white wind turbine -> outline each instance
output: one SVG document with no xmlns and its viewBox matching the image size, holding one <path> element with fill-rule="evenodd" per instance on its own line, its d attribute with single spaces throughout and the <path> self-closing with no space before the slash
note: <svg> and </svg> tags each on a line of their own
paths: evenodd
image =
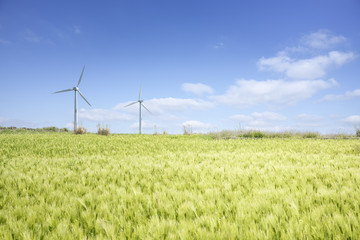
<svg viewBox="0 0 360 240">
<path fill-rule="evenodd" d="M 77 91 L 83 99 L 91 106 L 91 105 L 82 94 L 79 89 L 79 85 L 81 81 L 84 72 L 85 66 L 84 64 L 84 66 L 78 82 L 77 86 L 72 88 L 73 89 L 68 89 L 55 92 L 54 93 L 54 94 L 63 92 L 74 91 L 75 96 L 74 107 L 74 131 L 76 131 L 78 123 L 78 119 L 77 102 Z"/>
<path fill-rule="evenodd" d="M 141 110 L 143 106 L 149 113 L 151 113 L 145 106 L 143 103 L 145 101 L 141 99 L 142 85 L 140 87 L 139 97 L 138 100 L 131 103 L 123 107 L 127 107 L 134 104 L 139 103 L 139 134 L 142 134 L 141 124 L 142 118 Z"/>
</svg>

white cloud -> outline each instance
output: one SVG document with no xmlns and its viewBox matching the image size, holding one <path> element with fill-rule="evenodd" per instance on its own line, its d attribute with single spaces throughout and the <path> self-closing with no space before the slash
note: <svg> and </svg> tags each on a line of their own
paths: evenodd
<svg viewBox="0 0 360 240">
<path fill-rule="evenodd" d="M 293 60 L 289 57 L 285 55 L 281 54 L 278 55 L 278 56 L 270 58 L 266 58 L 262 57 L 257 63 L 259 70 L 263 71 L 264 70 L 269 70 L 277 72 L 285 72 L 289 68 L 291 63 Z"/>
<path fill-rule="evenodd" d="M 286 55 L 292 53 L 314 53 L 315 51 L 333 49 L 338 45 L 347 41 L 347 40 L 344 36 L 338 35 L 333 35 L 330 31 L 324 30 L 319 30 L 319 31 L 305 35 L 300 39 L 299 45 L 286 47 L 284 50 L 279 52 L 278 54 L 282 55 Z"/>
<path fill-rule="evenodd" d="M 275 57 L 270 58 L 266 58 L 262 57 L 258 62 L 259 70 L 267 70 L 282 73 L 284 73 L 288 78 L 298 80 L 310 80 L 320 78 L 325 76 L 328 69 L 335 66 L 341 66 L 355 58 L 355 54 L 351 52 L 347 53 L 336 51 L 332 51 L 325 55 L 317 56 L 312 58 L 304 59 L 297 60 L 289 57 L 289 56 L 281 54 Z"/>
<path fill-rule="evenodd" d="M 252 116 L 257 119 L 261 119 L 273 121 L 285 121 L 287 118 L 284 116 L 280 114 L 273 112 L 265 112 L 261 113 L 255 112 L 251 114 L 253 115 Z"/>
<path fill-rule="evenodd" d="M 346 41 L 346 37 L 340 36 L 332 35 L 329 31 L 322 30 L 303 36 L 300 41 L 300 45 L 295 47 L 287 47 L 282 51 L 278 52 L 275 57 L 266 58 L 264 57 L 260 58 L 257 64 L 260 71 L 266 70 L 284 74 L 287 78 L 295 80 L 309 80 L 318 79 L 324 77 L 331 68 L 339 67 L 352 60 L 357 56 L 352 52 L 330 51 L 323 54 L 310 57 L 296 58 L 291 54 L 300 53 L 315 53 L 315 50 L 319 50 L 331 49 L 342 42 Z"/>
<path fill-rule="evenodd" d="M 343 36 L 339 35 L 337 36 L 332 34 L 328 31 L 324 30 L 319 30 L 319 31 L 306 35 L 301 39 L 301 43 L 306 46 L 317 49 L 326 49 L 331 48 L 337 45 L 346 41 L 347 39 Z"/>
<path fill-rule="evenodd" d="M 299 114 L 296 118 L 297 120 L 302 121 L 310 122 L 319 121 L 323 119 L 321 116 L 306 114 Z"/>
<path fill-rule="evenodd" d="M 335 80 L 331 79 L 329 81 L 319 80 L 290 81 L 280 80 L 269 80 L 265 81 L 247 80 L 238 80 L 235 85 L 230 86 L 230 87 L 225 94 L 211 97 L 213 99 L 221 103 L 235 106 L 243 108 L 260 104 L 282 104 L 293 105 L 302 100 L 309 98 L 319 91 L 333 87 L 337 84 Z"/>
<path fill-rule="evenodd" d="M 345 118 L 341 119 L 342 122 L 354 125 L 360 125 L 360 115 L 353 115 L 349 116 Z"/>
<path fill-rule="evenodd" d="M 230 117 L 231 121 L 232 120 L 243 122 L 248 122 L 254 119 L 253 118 L 253 117 L 245 115 L 239 114 L 237 114 Z"/>
<path fill-rule="evenodd" d="M 249 128 L 258 127 L 267 127 L 272 126 L 274 122 L 284 121 L 288 119 L 284 116 L 280 114 L 273 112 L 263 112 L 261 113 L 255 112 L 250 115 L 250 116 L 238 114 L 239 115 L 234 115 L 229 118 L 232 120 L 239 121 L 242 123 L 246 124 L 246 127 L 251 127 Z"/>
<path fill-rule="evenodd" d="M 202 122 L 200 121 L 192 120 L 187 121 L 183 122 L 182 126 L 188 131 L 193 133 L 197 133 L 206 132 L 210 130 L 215 128 L 215 126 L 211 124 Z"/>
<path fill-rule="evenodd" d="M 1 117 L 0 118 L 0 126 L 5 127 L 16 127 L 20 128 L 24 127 L 29 128 L 36 128 L 41 126 L 45 122 L 39 123 L 30 122 L 18 119 L 9 119 Z"/>
<path fill-rule="evenodd" d="M 317 115 L 303 114 L 299 114 L 296 118 L 297 122 L 298 121 L 296 125 L 300 128 L 309 128 L 318 127 L 322 126 L 321 120 L 323 120 L 323 117 Z"/>
<path fill-rule="evenodd" d="M 215 91 L 209 86 L 201 83 L 194 84 L 190 83 L 186 83 L 182 84 L 182 90 L 186 91 L 184 92 L 189 92 L 197 95 L 201 95 L 205 93 L 207 93 L 211 94 Z"/>
<path fill-rule="evenodd" d="M 208 123 L 204 123 L 199 121 L 191 120 L 190 120 L 188 121 L 183 122 L 183 124 L 181 125 L 188 126 L 192 126 L 194 128 L 211 128 L 214 126 Z"/>
<path fill-rule="evenodd" d="M 180 116 L 173 114 L 160 114 L 162 115 L 158 115 L 157 114 L 156 119 L 163 121 L 168 122 L 172 121 L 170 122 L 176 121 L 181 119 L 181 116 Z"/>
<path fill-rule="evenodd" d="M 126 114 L 113 109 L 109 110 L 105 109 L 89 109 L 91 110 L 85 109 L 80 109 L 79 114 L 79 118 L 88 120 L 92 121 L 96 121 L 100 122 L 109 121 L 123 120 L 128 121 L 133 119 L 134 118 L 130 115 Z"/>
<path fill-rule="evenodd" d="M 142 130 L 147 129 L 155 129 L 156 124 L 152 122 L 146 120 L 142 120 L 141 122 L 141 126 Z M 130 127 L 133 129 L 138 129 L 139 127 L 139 123 L 138 121 L 133 123 L 132 123 Z"/>
<path fill-rule="evenodd" d="M 223 42 L 219 42 L 221 43 L 218 43 L 212 46 L 215 50 L 216 49 L 223 48 L 224 47 L 224 43 Z"/>
<path fill-rule="evenodd" d="M 348 91 L 343 94 L 338 95 L 334 95 L 330 94 L 329 95 L 325 95 L 322 100 L 325 101 L 342 100 L 347 100 L 355 97 L 359 97 L 360 95 L 360 89 L 356 89 L 353 91 Z"/>
</svg>

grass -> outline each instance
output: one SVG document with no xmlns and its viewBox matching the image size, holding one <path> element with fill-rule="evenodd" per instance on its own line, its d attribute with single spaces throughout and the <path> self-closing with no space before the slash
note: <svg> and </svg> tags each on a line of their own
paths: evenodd
<svg viewBox="0 0 360 240">
<path fill-rule="evenodd" d="M 254 139 L 263 138 L 287 138 L 296 139 L 300 138 L 333 139 L 340 139 L 359 138 L 358 134 L 354 135 L 346 134 L 333 134 L 323 135 L 319 133 L 315 132 L 298 132 L 292 131 L 274 132 L 270 132 L 254 130 L 222 130 L 224 131 L 212 132 L 208 133 L 209 136 L 215 139 L 226 139 L 249 138 L 256 138 Z"/>
<path fill-rule="evenodd" d="M 95 134 L 76 135 L 67 133 L 52 133 L 20 134 L 0 134 L 0 239 L 143 239 L 310 239 L 360 239 L 360 142 L 355 139 L 340 139 L 292 138 L 288 139 L 272 138 L 216 140 L 206 135 L 177 136 L 169 135 L 110 135 L 105 138 Z"/>
<path fill-rule="evenodd" d="M 36 129 L 32 128 L 25 128 L 7 127 L 1 127 L 0 125 L 0 133 L 7 133 L 5 134 L 12 133 L 28 133 L 29 131 L 34 132 L 68 132 L 70 131 L 66 128 L 62 128 L 60 129 L 55 127 L 51 127 L 37 128 Z"/>
</svg>

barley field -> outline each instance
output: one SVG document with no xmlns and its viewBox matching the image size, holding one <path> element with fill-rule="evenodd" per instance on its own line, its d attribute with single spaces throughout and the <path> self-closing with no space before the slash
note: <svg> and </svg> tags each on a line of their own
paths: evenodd
<svg viewBox="0 0 360 240">
<path fill-rule="evenodd" d="M 0 134 L 0 239 L 360 239 L 360 141 L 355 139 L 348 140 L 340 139 L 236 139 L 226 140 L 197 135 L 186 136 L 158 135 L 118 135 L 102 136 L 93 134 L 75 135 L 68 133 L 18 133 L 14 134 Z"/>
</svg>

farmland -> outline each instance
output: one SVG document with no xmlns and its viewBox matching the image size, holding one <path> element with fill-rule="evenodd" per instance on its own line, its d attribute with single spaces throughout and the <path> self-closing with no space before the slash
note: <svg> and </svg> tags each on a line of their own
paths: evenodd
<svg viewBox="0 0 360 240">
<path fill-rule="evenodd" d="M 163 239 L 335 239 L 360 239 L 360 142 L 356 139 L 258 139 L 214 139 L 208 136 L 194 135 L 188 136 L 154 135 L 121 135 L 101 136 L 93 134 L 75 135 L 68 133 L 10 133 L 0 135 L 0 239 Z"/>
</svg>

